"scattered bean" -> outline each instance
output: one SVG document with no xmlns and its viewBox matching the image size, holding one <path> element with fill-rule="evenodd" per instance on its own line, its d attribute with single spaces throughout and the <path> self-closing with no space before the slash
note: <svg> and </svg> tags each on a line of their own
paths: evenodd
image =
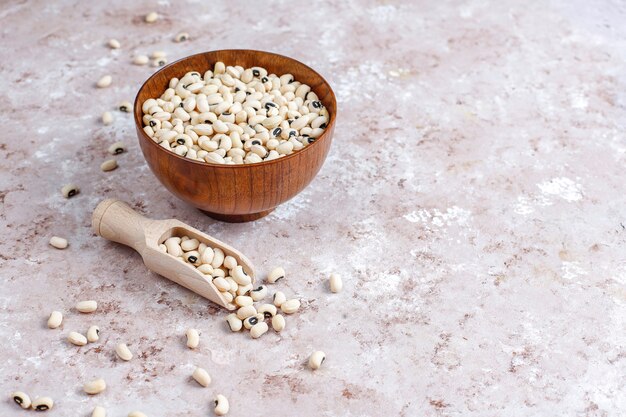
<svg viewBox="0 0 626 417">
<path fill-rule="evenodd" d="M 262 285 L 258 287 L 257 288 L 250 291 L 250 295 L 254 302 L 259 301 L 263 299 L 267 296 L 268 291 L 266 286 Z"/>
<path fill-rule="evenodd" d="M 77 185 L 73 184 L 68 184 L 64 186 L 63 186 L 61 190 L 63 196 L 67 198 L 70 198 L 78 194 L 80 190 L 79 189 Z"/>
<path fill-rule="evenodd" d="M 228 322 L 229 327 L 232 332 L 237 332 L 241 330 L 243 325 L 242 320 L 238 318 L 237 314 L 233 313 L 230 313 L 226 318 L 227 324 Z"/>
<path fill-rule="evenodd" d="M 87 394 L 94 395 L 98 394 L 102 392 L 106 389 L 106 384 L 104 380 L 102 379 L 98 379 L 88 382 L 84 385 L 83 389 Z"/>
<path fill-rule="evenodd" d="M 250 334 L 252 338 L 256 339 L 260 337 L 267 332 L 269 328 L 267 324 L 264 322 L 260 322 L 256 324 L 250 329 Z"/>
<path fill-rule="evenodd" d="M 61 312 L 57 311 L 53 311 L 50 315 L 48 320 L 47 325 L 50 329 L 54 329 L 58 328 L 61 324 L 63 319 L 63 316 Z"/>
<path fill-rule="evenodd" d="M 218 394 L 214 402 L 215 404 L 214 413 L 218 416 L 222 416 L 228 413 L 229 409 L 229 404 L 228 399 L 224 396 L 220 394 Z"/>
<path fill-rule="evenodd" d="M 147 417 L 147 415 L 139 411 L 133 411 L 129 413 L 127 417 Z"/>
<path fill-rule="evenodd" d="M 189 34 L 185 32 L 180 32 L 174 37 L 175 42 L 183 42 L 189 39 Z"/>
<path fill-rule="evenodd" d="M 29 396 L 25 393 L 20 391 L 16 391 L 11 394 L 11 397 L 15 403 L 19 405 L 21 408 L 26 409 L 30 408 L 31 404 L 31 400 Z"/>
<path fill-rule="evenodd" d="M 145 55 L 138 55 L 134 57 L 132 62 L 136 65 L 144 65 L 148 64 L 149 60 L 149 57 Z"/>
<path fill-rule="evenodd" d="M 121 46 L 120 42 L 118 40 L 114 39 L 110 39 L 108 42 L 108 46 L 112 49 L 119 49 Z"/>
<path fill-rule="evenodd" d="M 244 328 L 249 330 L 250 329 L 255 325 L 260 322 L 258 315 L 259 314 L 251 316 L 243 320 L 243 324 Z"/>
<path fill-rule="evenodd" d="M 105 125 L 109 125 L 112 123 L 113 123 L 114 118 L 112 113 L 108 111 L 105 111 L 102 115 L 102 123 Z"/>
<path fill-rule="evenodd" d="M 105 75 L 98 80 L 96 84 L 98 88 L 105 88 L 110 86 L 112 82 L 112 77 L 109 75 Z"/>
<path fill-rule="evenodd" d="M 278 332 L 282 331 L 285 327 L 285 321 L 284 316 L 280 315 L 281 314 L 276 314 L 272 319 L 271 321 L 272 327 L 276 332 Z"/>
<path fill-rule="evenodd" d="M 159 16 L 157 12 L 151 12 L 147 14 L 144 19 L 146 23 L 152 23 L 156 22 L 159 18 Z"/>
<path fill-rule="evenodd" d="M 68 241 L 64 238 L 56 236 L 50 237 L 49 244 L 52 246 L 58 249 L 63 249 L 67 248 L 68 244 Z"/>
<path fill-rule="evenodd" d="M 92 313 L 92 312 L 96 311 L 97 307 L 98 306 L 96 301 L 92 300 L 88 300 L 86 301 L 81 301 L 76 304 L 76 308 L 79 312 L 84 313 Z"/>
<path fill-rule="evenodd" d="M 122 101 L 124 102 L 119 103 L 118 108 L 119 111 L 123 112 L 128 113 L 132 112 L 133 104 L 127 101 Z"/>
<path fill-rule="evenodd" d="M 204 387 L 206 387 L 211 383 L 211 379 L 210 376 L 206 370 L 202 368 L 198 367 L 194 370 L 194 371 L 192 375 L 193 379 L 197 382 Z"/>
<path fill-rule="evenodd" d="M 241 307 L 248 306 L 252 305 L 254 302 L 252 298 L 248 296 L 246 296 L 240 295 L 235 298 L 235 304 Z"/>
<path fill-rule="evenodd" d="M 115 155 L 123 153 L 126 151 L 126 147 L 124 143 L 124 142 L 119 141 L 114 143 L 108 148 L 108 152 L 113 155 Z"/>
<path fill-rule="evenodd" d="M 32 401 L 31 407 L 35 410 L 38 411 L 46 411 L 52 408 L 54 404 L 52 398 L 48 397 L 39 397 Z"/>
<path fill-rule="evenodd" d="M 283 313 L 288 314 L 292 314 L 296 312 L 299 309 L 300 305 L 300 301 L 296 299 L 290 299 L 281 304 L 280 308 Z"/>
<path fill-rule="evenodd" d="M 87 340 L 92 343 L 98 341 L 100 332 L 99 327 L 94 325 L 89 328 L 87 332 Z"/>
<path fill-rule="evenodd" d="M 337 293 L 341 291 L 343 286 L 341 276 L 338 274 L 333 273 L 330 275 L 329 282 L 329 286 L 332 293 Z"/>
<path fill-rule="evenodd" d="M 253 316 L 257 314 L 257 311 L 255 307 L 251 305 L 247 306 L 245 306 L 238 309 L 236 314 L 239 319 L 242 320 L 246 319 L 248 317 Z"/>
<path fill-rule="evenodd" d="M 79 346 L 83 346 L 87 344 L 87 340 L 86 337 L 81 334 L 77 332 L 70 332 L 68 335 L 68 341 L 73 344 Z"/>
<path fill-rule="evenodd" d="M 320 351 L 314 351 L 310 356 L 308 361 L 308 365 L 312 370 L 316 370 L 320 368 L 325 359 L 325 355 L 324 352 Z"/>
<path fill-rule="evenodd" d="M 263 314 L 265 319 L 271 318 L 276 315 L 277 311 L 277 307 L 275 305 L 271 304 L 262 304 L 258 309 L 258 313 L 259 313 Z"/>
<path fill-rule="evenodd" d="M 274 294 L 273 299 L 273 304 L 277 307 L 281 307 L 282 304 L 286 301 L 286 297 L 284 293 L 280 291 L 278 291 Z"/>
<path fill-rule="evenodd" d="M 187 343 L 187 347 L 194 349 L 198 347 L 199 343 L 199 334 L 197 330 L 192 328 L 191 328 L 186 331 Z"/>
<path fill-rule="evenodd" d="M 101 164 L 101 170 L 105 172 L 111 171 L 116 169 L 118 166 L 116 159 L 112 158 L 105 161 Z"/>
<path fill-rule="evenodd" d="M 274 269 L 268 274 L 267 281 L 269 283 L 275 283 L 285 277 L 285 271 L 282 267 L 278 267 Z"/>
<path fill-rule="evenodd" d="M 106 410 L 104 407 L 100 406 L 96 406 L 93 411 L 91 417 L 106 417 Z"/>
<path fill-rule="evenodd" d="M 166 58 L 164 57 L 159 58 L 153 59 L 151 63 L 152 67 L 158 67 L 166 65 L 168 62 Z"/>
<path fill-rule="evenodd" d="M 116 345 L 115 350 L 116 353 L 119 358 L 125 361 L 130 361 L 133 357 L 133 355 L 128 347 L 125 343 L 120 343 Z"/>
</svg>

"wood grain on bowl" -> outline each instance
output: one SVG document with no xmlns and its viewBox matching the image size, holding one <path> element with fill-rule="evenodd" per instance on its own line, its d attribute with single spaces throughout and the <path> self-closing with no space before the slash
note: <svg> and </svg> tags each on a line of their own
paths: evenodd
<svg viewBox="0 0 626 417">
<path fill-rule="evenodd" d="M 329 151 L 333 136 L 337 109 L 335 96 L 330 86 L 322 76 L 307 66 L 293 59 L 273 53 L 250 50 L 220 50 L 193 55 L 170 64 L 152 75 L 139 90 L 134 103 L 134 116 L 139 143 L 149 167 L 162 184 L 174 195 L 217 219 L 230 222 L 242 222 L 255 220 L 268 214 L 278 205 L 291 199 L 306 187 L 318 173 Z M 309 85 L 329 112 L 329 121 L 323 134 L 313 143 L 301 150 L 281 158 L 256 164 L 229 165 L 211 164 L 191 160 L 163 149 L 143 131 L 141 104 L 149 98 L 158 98 L 166 89 L 171 78 L 180 78 L 188 71 L 197 71 L 203 73 L 214 66 L 219 60 L 228 65 L 240 65 L 244 67 L 260 66 L 278 75 L 290 73 L 298 80 Z"/>
</svg>

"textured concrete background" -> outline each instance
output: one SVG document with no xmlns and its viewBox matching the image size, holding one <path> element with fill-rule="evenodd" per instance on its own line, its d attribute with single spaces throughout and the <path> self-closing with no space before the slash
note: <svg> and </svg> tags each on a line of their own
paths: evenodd
<svg viewBox="0 0 626 417">
<path fill-rule="evenodd" d="M 54 397 L 57 406 L 47 416 L 88 416 L 96 403 L 108 407 L 109 416 L 123 416 L 137 408 L 152 416 L 211 416 L 210 399 L 219 392 L 229 396 L 232 416 L 617 416 L 626 413 L 626 194 L 624 188 L 626 105 L 626 4 L 621 1 L 430 1 L 254 2 L 42 1 L 3 2 L 0 8 L 0 101 L 3 105 L 0 168 L 0 267 L 0 416 L 30 416 L 10 402 L 7 395 L 15 389 Z M 268 50 L 292 56 L 319 70 L 334 85 L 340 108 L 333 149 L 320 174 L 302 194 L 259 222 L 233 225 L 216 222 L 171 196 L 152 176 L 140 154 L 130 116 L 116 112 L 113 126 L 101 126 L 100 114 L 133 95 L 154 69 L 130 65 L 132 55 L 165 49 L 171 61 L 204 50 L 241 47 Z M 226 331 L 222 312 L 190 292 L 148 272 L 135 252 L 92 235 L 89 218 L 96 203 L 107 196 L 125 199 L 151 218 L 178 218 L 244 250 L 261 273 L 280 263 L 290 275 L 278 288 L 303 299 L 304 307 L 280 336 L 271 332 L 258 341 Z M 64 341 L 69 330 L 85 331 L 92 323 L 102 327 L 102 341 L 78 349 Z M 115 172 L 99 171 L 108 145 L 119 139 L 130 144 Z M 110 388 L 94 399 L 80 391 L 85 380 L 103 376 Z M 199 387 L 188 378 L 195 364 L 204 366 L 214 378 L 210 388 Z M 339 295 L 328 294 L 324 280 L 332 270 L 344 275 L 345 291 Z M 184 330 L 193 325 L 201 330 L 201 346 L 195 353 L 184 348 Z M 314 349 L 327 352 L 324 368 L 313 374 L 302 365 Z M 114 359 L 113 347 L 119 341 L 126 341 L 138 357 L 127 364 Z M 97 299 L 102 307 L 94 315 L 80 315 L 71 308 L 80 299 Z M 60 330 L 45 329 L 46 316 L 55 308 L 67 316 Z M 80 196 L 66 201 L 58 190 L 67 182 L 76 182 L 82 189 Z M 71 246 L 63 252 L 47 246 L 50 235 L 67 236 Z M 114 75 L 113 87 L 98 91 L 93 84 L 104 74 Z M 154 9 L 164 16 L 156 25 L 143 24 L 141 16 Z M 179 30 L 189 31 L 193 41 L 177 45 L 170 40 Z M 121 50 L 110 51 L 105 44 L 113 36 L 122 42 Z"/>
</svg>

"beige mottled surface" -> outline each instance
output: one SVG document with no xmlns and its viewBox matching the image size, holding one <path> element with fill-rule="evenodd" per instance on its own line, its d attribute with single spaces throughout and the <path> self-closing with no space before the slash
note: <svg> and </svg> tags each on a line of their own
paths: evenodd
<svg viewBox="0 0 626 417">
<path fill-rule="evenodd" d="M 28 416 L 6 398 L 14 388 L 56 399 L 52 417 L 87 416 L 96 404 L 106 405 L 112 417 L 140 409 L 150 416 L 211 416 L 211 396 L 221 392 L 231 399 L 231 416 L 621 416 L 626 412 L 626 202 L 623 177 L 626 158 L 626 3 L 614 0 L 462 2 L 395 1 L 243 2 L 52 1 L 3 2 L 0 8 L 0 101 L 3 105 L 0 165 L 0 266 L 0 416 Z M 158 184 L 141 157 L 129 115 L 115 113 L 115 124 L 103 128 L 98 116 L 121 100 L 130 100 L 152 69 L 129 65 L 132 54 L 166 50 L 171 60 L 199 51 L 235 47 L 271 50 L 300 59 L 324 74 L 336 90 L 340 108 L 333 149 L 319 176 L 302 194 L 256 223 L 235 225 L 216 222 L 171 196 Z M 89 226 L 90 211 L 106 196 L 128 200 L 146 215 L 157 218 L 176 217 L 244 250 L 261 272 L 281 263 L 290 276 L 279 288 L 304 299 L 303 312 L 289 319 L 282 336 L 271 333 L 256 341 L 226 332 L 222 313 L 193 294 L 149 273 L 133 251 L 93 236 Z M 118 139 L 130 144 L 117 170 L 106 174 L 98 169 L 109 145 Z M 102 327 L 102 341 L 78 349 L 64 341 L 70 330 L 85 331 L 92 323 Z M 107 379 L 108 390 L 94 399 L 81 392 L 82 383 L 98 376 Z M 325 277 L 333 270 L 345 276 L 345 292 L 334 296 L 325 289 Z M 80 315 L 71 309 L 76 299 L 96 298 L 102 306 L 94 315 Z M 328 354 L 323 368 L 313 374 L 303 366 L 309 353 L 319 348 Z M 194 365 L 203 365 L 214 378 L 210 388 L 202 388 L 189 379 Z M 191 325 L 202 332 L 201 347 L 195 353 L 184 348 L 184 330 Z M 114 358 L 113 346 L 127 341 L 137 358 L 124 364 Z M 66 318 L 60 330 L 45 329 L 48 313 L 61 308 Z M 57 190 L 67 182 L 79 183 L 81 196 L 65 201 Z M 61 252 L 46 245 L 51 234 L 68 237 L 71 247 Z M 142 23 L 142 15 L 155 8 L 164 18 L 153 26 Z M 93 84 L 104 74 L 113 74 L 113 87 L 97 91 Z M 170 40 L 179 30 L 189 31 L 194 41 L 177 45 Z M 104 45 L 111 36 L 120 40 L 123 49 L 111 51 Z"/>
</svg>

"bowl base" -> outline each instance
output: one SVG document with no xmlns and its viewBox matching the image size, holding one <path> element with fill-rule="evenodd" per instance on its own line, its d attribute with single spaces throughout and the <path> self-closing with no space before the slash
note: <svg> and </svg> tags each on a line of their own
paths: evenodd
<svg viewBox="0 0 626 417">
<path fill-rule="evenodd" d="M 233 215 L 219 213 L 215 213 L 203 210 L 199 210 L 205 214 L 210 217 L 220 221 L 232 223 L 240 223 L 253 221 L 264 217 L 270 213 L 275 209 L 273 208 L 268 210 L 255 213 L 245 214 L 231 214 Z"/>
</svg>

